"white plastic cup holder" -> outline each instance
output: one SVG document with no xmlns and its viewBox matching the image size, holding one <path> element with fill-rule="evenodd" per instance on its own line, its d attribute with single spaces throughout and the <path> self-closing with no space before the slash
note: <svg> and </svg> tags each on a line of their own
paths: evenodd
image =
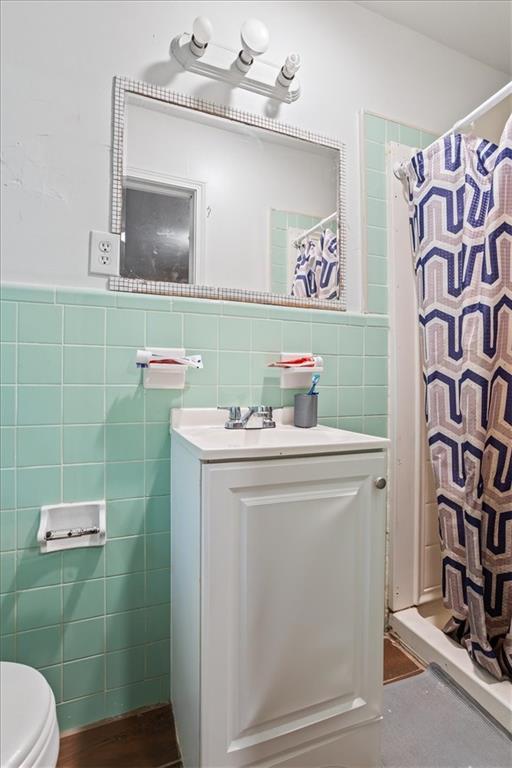
<svg viewBox="0 0 512 768">
<path fill-rule="evenodd" d="M 281 380 L 280 389 L 298 389 L 310 387 L 312 374 L 317 373 L 322 373 L 324 369 L 324 362 L 322 357 L 317 355 L 313 355 L 316 359 L 316 365 L 309 367 L 301 367 L 280 368 Z M 284 362 L 305 356 L 312 353 L 282 353 L 280 360 Z"/>
<path fill-rule="evenodd" d="M 147 389 L 176 389 L 180 390 L 185 388 L 186 374 L 189 366 L 180 364 L 175 365 L 171 364 L 164 364 L 153 363 L 147 367 L 142 368 L 143 374 L 143 386 Z M 153 347 L 151 348 L 145 348 L 147 352 L 162 356 L 165 358 L 184 358 L 186 353 L 184 348 L 167 348 Z"/>
</svg>

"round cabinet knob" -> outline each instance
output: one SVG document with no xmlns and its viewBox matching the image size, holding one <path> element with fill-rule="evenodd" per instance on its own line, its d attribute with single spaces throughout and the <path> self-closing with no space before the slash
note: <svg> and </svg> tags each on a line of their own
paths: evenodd
<svg viewBox="0 0 512 768">
<path fill-rule="evenodd" d="M 385 477 L 380 477 L 375 480 L 375 487 L 380 490 L 385 488 L 387 484 L 387 481 Z"/>
</svg>

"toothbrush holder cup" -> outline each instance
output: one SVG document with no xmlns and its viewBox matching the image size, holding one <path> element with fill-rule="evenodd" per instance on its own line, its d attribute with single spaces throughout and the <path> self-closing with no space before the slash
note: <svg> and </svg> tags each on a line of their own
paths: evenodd
<svg viewBox="0 0 512 768">
<path fill-rule="evenodd" d="M 318 422 L 318 394 L 296 394 L 294 400 L 294 425 L 303 428 L 309 428 L 316 427 Z"/>
</svg>

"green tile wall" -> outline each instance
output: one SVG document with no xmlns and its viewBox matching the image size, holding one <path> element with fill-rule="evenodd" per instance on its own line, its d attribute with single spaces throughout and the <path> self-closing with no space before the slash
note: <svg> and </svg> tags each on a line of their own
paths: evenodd
<svg viewBox="0 0 512 768">
<path fill-rule="evenodd" d="M 169 698 L 169 411 L 170 407 L 262 403 L 291 405 L 294 392 L 280 389 L 278 372 L 265 366 L 281 351 L 312 351 L 324 354 L 326 369 L 321 381 L 320 421 L 333 426 L 385 435 L 387 420 L 387 321 L 385 317 L 219 302 L 7 285 L 2 287 L 1 316 L 2 348 L 9 367 L 3 372 L 1 438 L 2 506 L 0 513 L 0 657 L 40 668 L 55 692 L 61 728 L 71 728 Z M 47 503 L 107 498 L 107 546 L 41 555 L 36 546 L 40 505 Z M 205 370 L 190 372 L 185 391 L 144 390 L 134 363 L 134 349 L 145 344 L 181 345 L 204 354 Z"/>
<path fill-rule="evenodd" d="M 370 113 L 364 113 L 364 160 L 363 169 L 366 194 L 366 214 L 367 272 L 368 279 L 367 292 L 367 312 L 386 315 L 388 311 L 387 224 L 387 209 L 386 162 L 386 144 L 391 141 L 397 142 L 415 148 L 424 148 L 437 138 L 434 134 L 394 122 Z"/>
</svg>

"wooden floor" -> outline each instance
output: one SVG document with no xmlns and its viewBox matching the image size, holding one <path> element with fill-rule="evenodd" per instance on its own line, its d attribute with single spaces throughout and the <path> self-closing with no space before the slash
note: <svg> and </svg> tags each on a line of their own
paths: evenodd
<svg viewBox="0 0 512 768">
<path fill-rule="evenodd" d="M 100 724 L 62 738 L 57 768 L 170 768 L 181 768 L 179 750 L 177 745 L 173 718 L 170 704 L 160 707 L 143 711 Z M 387 635 L 384 639 L 384 684 L 422 673 L 423 669 L 415 659 L 405 651 L 394 637 Z"/>
<path fill-rule="evenodd" d="M 396 638 L 391 635 L 386 635 L 384 639 L 384 667 L 383 674 L 384 684 L 390 683 L 416 675 L 423 672 L 424 668 L 419 661 L 406 651 Z"/>
<path fill-rule="evenodd" d="M 169 768 L 181 768 L 180 757 L 175 735 L 174 722 L 170 705 L 143 711 L 100 724 L 62 738 L 57 768 Z"/>
</svg>

